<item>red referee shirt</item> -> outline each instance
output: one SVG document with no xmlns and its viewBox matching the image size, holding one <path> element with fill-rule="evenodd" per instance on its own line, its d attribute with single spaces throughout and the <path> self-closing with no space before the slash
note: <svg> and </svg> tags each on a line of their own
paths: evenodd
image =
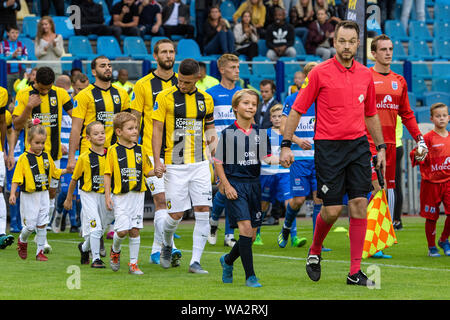
<svg viewBox="0 0 450 320">
<path fill-rule="evenodd" d="M 354 60 L 352 66 L 348 69 L 341 65 L 335 57 L 318 65 L 310 72 L 295 101 L 292 108 L 302 114 L 306 113 L 310 106 L 315 102 L 316 109 L 315 140 L 353 140 L 366 135 L 365 116 L 374 116 L 377 112 L 375 100 L 375 92 L 372 73 L 368 68 Z"/>
</svg>

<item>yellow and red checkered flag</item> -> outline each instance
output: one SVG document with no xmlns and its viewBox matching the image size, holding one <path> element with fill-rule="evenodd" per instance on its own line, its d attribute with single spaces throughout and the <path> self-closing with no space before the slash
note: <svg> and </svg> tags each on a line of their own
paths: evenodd
<svg viewBox="0 0 450 320">
<path fill-rule="evenodd" d="M 397 239 L 395 234 L 387 201 L 385 190 L 381 188 L 370 202 L 367 209 L 367 228 L 363 250 L 362 258 L 366 258 L 372 256 L 377 252 L 391 246 L 395 243 L 397 243 Z"/>
</svg>

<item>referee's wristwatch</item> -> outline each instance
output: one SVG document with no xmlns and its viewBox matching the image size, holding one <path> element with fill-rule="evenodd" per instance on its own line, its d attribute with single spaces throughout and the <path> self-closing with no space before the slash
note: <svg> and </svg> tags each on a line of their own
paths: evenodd
<svg viewBox="0 0 450 320">
<path fill-rule="evenodd" d="M 281 144 L 281 148 L 285 147 L 290 148 L 291 148 L 292 142 L 291 140 L 282 140 Z"/>
<path fill-rule="evenodd" d="M 381 144 L 377 146 L 376 147 L 377 152 L 378 152 L 382 149 L 384 148 L 386 152 L 387 147 L 386 144 Z"/>
</svg>

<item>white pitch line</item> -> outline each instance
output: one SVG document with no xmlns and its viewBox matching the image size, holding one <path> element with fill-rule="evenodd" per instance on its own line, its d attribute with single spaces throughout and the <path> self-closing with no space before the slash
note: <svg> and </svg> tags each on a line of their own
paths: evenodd
<svg viewBox="0 0 450 320">
<path fill-rule="evenodd" d="M 376 265 L 382 267 L 386 267 L 402 269 L 407 269 L 427 271 L 439 271 L 450 272 L 450 269 L 431 268 L 410 266 L 387 264 L 376 263 L 362 262 L 360 264 L 367 265 Z M 280 259 L 302 261 L 306 261 L 306 258 L 301 258 L 285 256 L 281 256 L 262 254 L 257 254 L 253 253 L 253 256 L 263 257 L 276 259 Z M 326 259 L 321 260 L 327 262 L 344 264 L 348 264 L 349 261 L 336 260 Z M 61 240 L 49 240 L 52 242 L 78 243 L 81 241 Z M 205 250 L 204 253 L 213 254 L 223 254 L 227 252 L 223 252 L 209 251 Z M 139 246 L 142 248 L 151 249 L 151 246 Z M 182 252 L 192 252 L 192 250 L 187 250 L 183 249 Z M 446 259 L 446 256 L 441 258 Z M 128 245 L 121 245 L 124 246 Z"/>
</svg>

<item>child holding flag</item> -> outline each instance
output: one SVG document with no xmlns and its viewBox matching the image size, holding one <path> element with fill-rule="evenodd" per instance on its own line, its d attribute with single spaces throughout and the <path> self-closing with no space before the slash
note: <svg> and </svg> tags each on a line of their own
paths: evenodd
<svg viewBox="0 0 450 320">
<path fill-rule="evenodd" d="M 428 157 L 424 158 L 419 156 L 418 147 L 411 151 L 410 156 L 413 166 L 419 165 L 422 179 L 420 193 L 420 215 L 426 219 L 425 226 L 425 232 L 429 249 L 428 256 L 435 257 L 439 257 L 440 255 L 435 243 L 436 227 L 436 223 L 439 217 L 439 207 L 442 201 L 445 208 L 446 219 L 442 233 L 438 241 L 438 245 L 444 250 L 445 255 L 450 256 L 450 246 L 448 238 L 450 233 L 450 141 L 449 133 L 446 128 L 449 122 L 449 118 L 448 107 L 443 103 L 436 103 L 431 106 L 430 110 L 431 120 L 435 125 L 432 131 L 424 135 L 424 139 L 429 149 Z"/>
</svg>

